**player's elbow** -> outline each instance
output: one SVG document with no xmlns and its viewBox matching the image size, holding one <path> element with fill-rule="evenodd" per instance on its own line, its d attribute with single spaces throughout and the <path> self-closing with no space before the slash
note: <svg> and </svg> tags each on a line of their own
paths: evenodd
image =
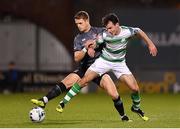
<svg viewBox="0 0 180 129">
<path fill-rule="evenodd" d="M 139 28 L 138 33 L 138 34 L 142 36 L 143 34 L 144 36 L 144 31 Z"/>
<path fill-rule="evenodd" d="M 81 51 L 78 51 L 74 53 L 74 60 L 75 62 L 79 62 L 83 59 L 84 55 L 84 53 L 83 55 Z"/>
</svg>

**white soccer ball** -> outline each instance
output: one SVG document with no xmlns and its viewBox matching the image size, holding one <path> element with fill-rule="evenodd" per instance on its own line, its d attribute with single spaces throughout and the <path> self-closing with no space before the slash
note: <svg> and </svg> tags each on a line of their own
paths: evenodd
<svg viewBox="0 0 180 129">
<path fill-rule="evenodd" d="M 45 113 L 44 109 L 43 109 L 40 107 L 34 107 L 34 109 L 33 107 L 31 111 L 30 109 L 29 116 L 32 122 L 42 122 L 43 121 L 45 117 Z"/>
</svg>

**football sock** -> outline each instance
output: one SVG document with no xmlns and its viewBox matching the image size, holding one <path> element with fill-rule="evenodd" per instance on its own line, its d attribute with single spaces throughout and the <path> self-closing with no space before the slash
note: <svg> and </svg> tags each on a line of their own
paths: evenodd
<svg viewBox="0 0 180 129">
<path fill-rule="evenodd" d="M 136 110 L 138 110 L 140 107 L 140 96 L 139 92 L 135 92 L 131 94 L 132 101 L 133 103 L 132 107 Z"/>
<path fill-rule="evenodd" d="M 65 85 L 61 82 L 61 83 L 58 84 L 49 91 L 47 95 L 43 97 L 43 101 L 46 103 L 50 100 L 58 96 L 65 91 L 67 90 L 65 89 L 67 89 Z"/>
<path fill-rule="evenodd" d="M 60 103 L 62 103 L 66 104 L 76 95 L 80 92 L 81 88 L 76 82 L 68 92 Z"/>
<path fill-rule="evenodd" d="M 117 99 L 113 100 L 114 104 L 115 107 L 117 111 L 118 111 L 121 116 L 124 116 L 125 115 L 124 110 L 123 102 L 121 100 L 119 96 Z"/>
</svg>

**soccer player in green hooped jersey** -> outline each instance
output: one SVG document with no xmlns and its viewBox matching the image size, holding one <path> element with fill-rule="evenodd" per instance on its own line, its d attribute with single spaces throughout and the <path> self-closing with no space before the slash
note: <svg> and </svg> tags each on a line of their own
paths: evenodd
<svg viewBox="0 0 180 129">
<path fill-rule="evenodd" d="M 93 79 L 98 76 L 100 76 L 109 71 L 112 71 L 120 81 L 125 82 L 127 85 L 132 91 L 131 97 L 132 99 L 133 105 L 132 103 L 131 111 L 135 112 L 136 113 L 146 122 L 149 118 L 145 116 L 144 112 L 140 109 L 140 92 L 139 87 L 133 75 L 130 71 L 125 62 L 126 48 L 128 41 L 131 37 L 136 36 L 145 41 L 145 42 L 148 47 L 149 51 L 152 56 L 156 56 L 157 54 L 157 49 L 153 42 L 149 39 L 147 35 L 139 28 L 135 28 L 122 26 L 119 25 L 119 20 L 118 18 L 115 14 L 111 13 L 102 18 L 103 25 L 107 28 L 106 29 L 102 34 L 98 36 L 97 40 L 90 40 L 88 41 L 91 46 L 96 43 L 96 46 L 101 44 L 105 44 L 105 46 L 102 51 L 102 53 L 98 59 L 89 67 L 84 76 L 79 82 L 74 84 L 72 88 L 69 91 L 64 98 L 60 103 L 57 109 L 61 111 L 63 106 L 69 102 L 71 98 L 72 98 L 78 93 L 79 93 L 80 89 L 85 86 L 85 84 Z"/>
<path fill-rule="evenodd" d="M 38 99 L 31 99 L 31 102 L 36 105 L 41 106 L 39 107 L 45 108 L 46 104 L 51 100 L 55 98 L 67 90 L 72 87 L 72 85 L 80 80 L 84 75 L 89 66 L 100 56 L 101 52 L 102 49 L 104 45 L 103 44 L 101 45 L 95 49 L 85 47 L 89 45 L 87 44 L 86 46 L 86 41 L 90 40 L 95 39 L 98 34 L 104 31 L 104 28 L 100 27 L 94 27 L 90 25 L 90 21 L 88 13 L 84 11 L 80 11 L 76 13 L 74 17 L 75 23 L 77 27 L 80 32 L 74 39 L 74 60 L 79 63 L 77 69 L 68 75 L 62 80 L 58 81 L 58 83 L 44 96 Z M 126 121 L 130 122 L 131 121 L 125 113 L 123 103 L 117 91 L 116 87 L 111 78 L 108 74 L 103 74 L 103 75 L 92 80 L 93 82 L 102 88 L 107 91 L 108 95 L 110 95 L 113 101 L 114 106 L 115 108 L 118 112 L 122 121 Z M 60 111 L 58 107 L 57 109 L 55 110 Z"/>
</svg>

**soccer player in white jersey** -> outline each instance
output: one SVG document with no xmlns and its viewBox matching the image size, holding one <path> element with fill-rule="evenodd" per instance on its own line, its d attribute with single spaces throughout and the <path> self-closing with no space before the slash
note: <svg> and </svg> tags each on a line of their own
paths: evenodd
<svg viewBox="0 0 180 129">
<path fill-rule="evenodd" d="M 147 35 L 139 28 L 135 28 L 122 26 L 119 25 L 119 21 L 118 17 L 114 14 L 111 13 L 107 15 L 102 19 L 103 24 L 106 28 L 106 32 L 105 30 L 101 35 L 99 35 L 96 41 L 91 40 L 88 44 L 92 44 L 96 42 L 97 45 L 104 43 L 105 43 L 105 46 L 100 57 L 89 67 L 84 76 L 79 82 L 74 84 L 72 88 L 69 91 L 64 98 L 60 103 L 59 107 L 60 109 L 62 104 L 67 104 L 70 100 L 73 97 L 78 93 L 82 87 L 86 86 L 85 84 L 93 79 L 98 76 L 100 76 L 109 71 L 112 71 L 120 81 L 125 82 L 127 85 L 132 91 L 131 97 L 133 102 L 131 109 L 131 111 L 135 112 L 136 113 L 146 122 L 149 118 L 145 116 L 143 111 L 140 108 L 140 92 L 139 87 L 136 80 L 129 69 L 126 64 L 125 58 L 126 52 L 126 48 L 128 41 L 131 37 L 136 36 L 143 40 L 145 40 L 144 41 L 148 47 L 149 51 L 152 56 L 156 56 L 157 54 L 157 49 L 153 42 L 149 39 Z"/>
</svg>

